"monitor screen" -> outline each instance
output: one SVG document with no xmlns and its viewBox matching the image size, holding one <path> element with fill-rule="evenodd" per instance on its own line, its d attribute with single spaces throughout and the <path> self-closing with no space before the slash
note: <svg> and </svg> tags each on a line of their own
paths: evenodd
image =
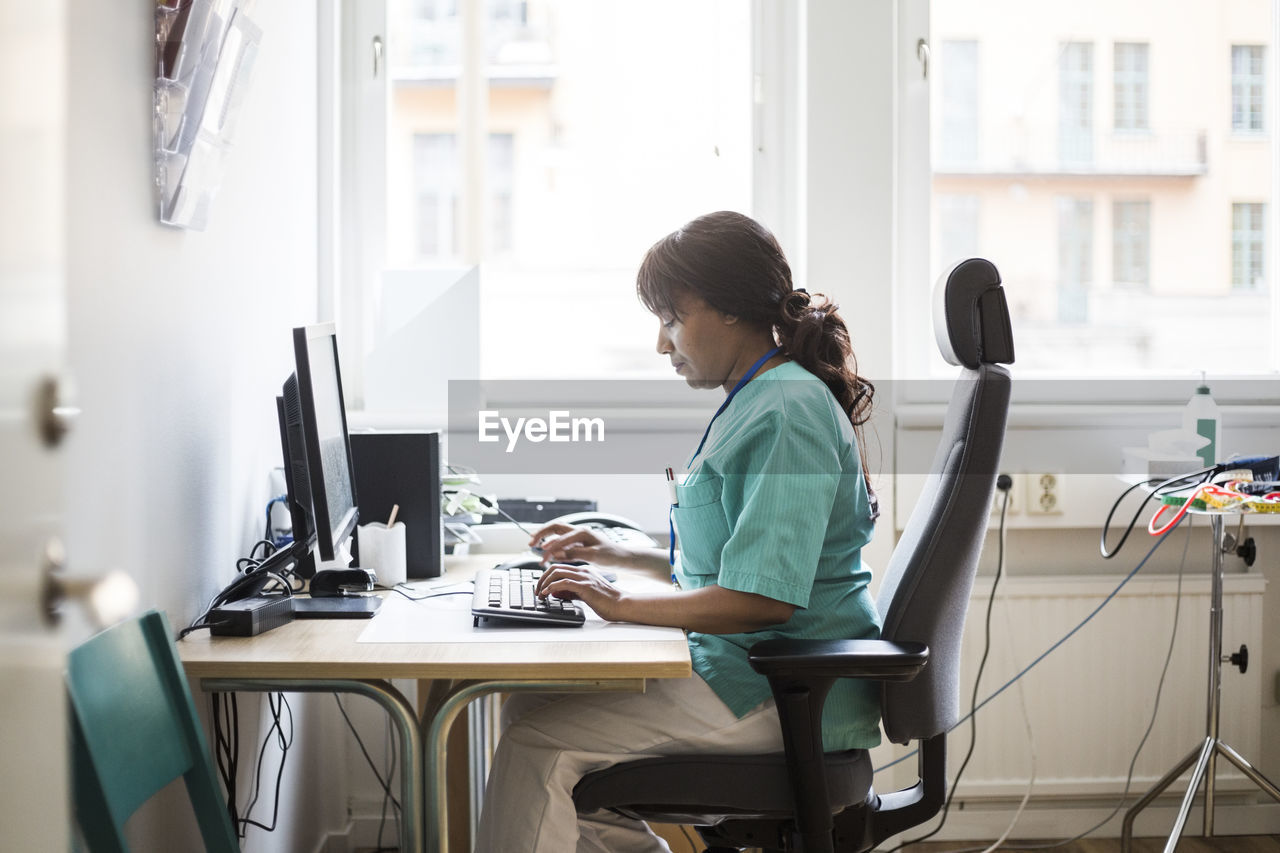
<svg viewBox="0 0 1280 853">
<path fill-rule="evenodd" d="M 332 323 L 294 328 L 293 335 L 298 394 L 306 453 L 308 478 L 318 554 L 322 561 L 334 561 L 339 549 L 355 528 L 358 516 L 353 472 L 339 368 L 336 334 Z"/>
</svg>

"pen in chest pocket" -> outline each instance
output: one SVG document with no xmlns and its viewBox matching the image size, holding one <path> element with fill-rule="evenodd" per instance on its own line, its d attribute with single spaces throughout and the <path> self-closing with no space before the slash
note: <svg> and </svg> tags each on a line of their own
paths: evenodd
<svg viewBox="0 0 1280 853">
<path fill-rule="evenodd" d="M 674 473 L 672 467 L 666 467 L 665 472 L 669 493 L 670 504 L 668 513 L 669 523 L 669 563 L 672 569 L 671 580 L 673 585 L 678 586 L 678 580 L 675 570 L 675 545 L 676 539 L 673 518 L 673 511 L 678 505 L 678 498 Z"/>
</svg>

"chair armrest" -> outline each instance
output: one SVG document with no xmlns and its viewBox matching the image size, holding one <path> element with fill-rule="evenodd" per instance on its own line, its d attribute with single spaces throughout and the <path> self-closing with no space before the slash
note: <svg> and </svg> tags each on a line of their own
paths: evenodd
<svg viewBox="0 0 1280 853">
<path fill-rule="evenodd" d="M 768 677 L 811 678 L 859 678 L 883 681 L 908 681 L 914 678 L 927 663 L 929 652 L 926 644 L 915 642 L 897 643 L 880 640 L 801 640 L 775 639 L 758 642 L 750 648 L 748 658 L 750 664 L 758 672 Z"/>
</svg>

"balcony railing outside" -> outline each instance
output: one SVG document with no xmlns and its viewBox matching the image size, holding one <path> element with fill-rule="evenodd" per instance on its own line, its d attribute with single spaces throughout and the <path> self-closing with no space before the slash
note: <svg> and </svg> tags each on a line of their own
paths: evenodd
<svg viewBox="0 0 1280 853">
<path fill-rule="evenodd" d="M 1022 175 L 1048 175 L 1194 177 L 1208 172 L 1207 134 L 1205 130 L 1097 131 L 1089 135 L 1062 134 L 1052 125 L 1035 126 L 1016 122 L 997 128 L 983 127 L 976 139 L 959 137 L 949 140 L 944 130 L 934 142 L 934 174 L 959 176 Z"/>
</svg>

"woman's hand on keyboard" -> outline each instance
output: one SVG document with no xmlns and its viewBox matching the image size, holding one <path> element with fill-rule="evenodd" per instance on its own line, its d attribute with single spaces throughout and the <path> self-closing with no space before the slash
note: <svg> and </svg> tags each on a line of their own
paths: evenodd
<svg viewBox="0 0 1280 853">
<path fill-rule="evenodd" d="M 572 560 L 604 565 L 627 567 L 631 565 L 636 555 L 632 549 L 613 542 L 592 529 L 559 523 L 549 523 L 533 534 L 528 546 L 539 548 L 544 563 Z"/>
<path fill-rule="evenodd" d="M 618 621 L 622 619 L 620 612 L 623 594 L 598 571 L 590 566 L 574 566 L 553 564 L 544 571 L 535 590 L 536 595 L 546 597 L 552 596 L 563 599 L 579 600 L 591 607 L 601 618 L 610 621 Z"/>
</svg>

